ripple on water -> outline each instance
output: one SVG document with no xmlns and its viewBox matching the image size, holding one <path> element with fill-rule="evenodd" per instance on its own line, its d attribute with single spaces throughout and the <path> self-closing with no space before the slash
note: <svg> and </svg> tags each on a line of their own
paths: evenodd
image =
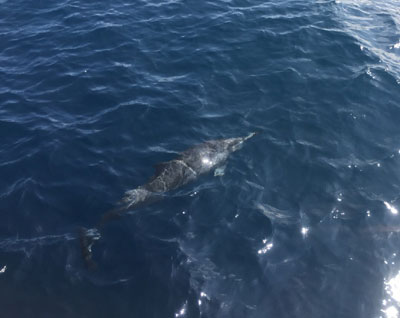
<svg viewBox="0 0 400 318">
<path fill-rule="evenodd" d="M 64 0 L 49 3 L 0 0 L 3 17 L 0 21 L 0 204 L 2 213 L 0 245 L 0 275 L 7 289 L 3 311 L 12 316 L 42 315 L 68 317 L 99 316 L 244 317 L 285 316 L 397 317 L 400 309 L 396 294 L 398 271 L 399 148 L 399 12 L 395 1 L 278 2 L 250 1 L 183 2 L 174 0 L 100 3 Z M 112 208 L 125 191 L 144 183 L 153 173 L 153 164 L 173 159 L 184 149 L 209 139 L 238 136 L 257 130 L 263 131 L 230 158 L 223 173 L 212 174 L 165 197 L 163 201 L 131 213 L 106 227 L 92 253 L 100 265 L 97 272 L 86 272 L 81 260 L 77 231 L 79 226 L 93 227 L 104 212 Z"/>
</svg>

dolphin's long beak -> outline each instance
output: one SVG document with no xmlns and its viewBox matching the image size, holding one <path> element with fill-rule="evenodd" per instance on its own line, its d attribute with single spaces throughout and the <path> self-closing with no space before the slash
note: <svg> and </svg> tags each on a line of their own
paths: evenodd
<svg viewBox="0 0 400 318">
<path fill-rule="evenodd" d="M 253 132 L 251 133 L 247 136 L 243 138 L 243 141 L 245 141 L 260 133 L 260 131 L 255 131 L 257 132 Z"/>
<path fill-rule="evenodd" d="M 243 143 L 247 140 L 251 138 L 257 134 L 259 133 L 257 132 L 253 132 L 248 135 L 249 136 L 234 138 L 232 138 L 232 144 L 228 146 L 231 150 L 232 151 L 236 151 L 240 149 L 243 145 Z"/>
</svg>

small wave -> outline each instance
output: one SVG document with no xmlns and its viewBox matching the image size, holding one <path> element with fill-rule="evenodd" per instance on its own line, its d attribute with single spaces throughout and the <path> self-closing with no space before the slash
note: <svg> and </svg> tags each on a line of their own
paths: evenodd
<svg viewBox="0 0 400 318">
<path fill-rule="evenodd" d="M 257 205 L 256 203 L 256 208 L 264 215 L 268 218 L 274 223 L 281 224 L 293 224 L 298 222 L 294 216 L 289 213 L 291 212 L 280 210 L 267 204 L 263 204 L 259 203 Z"/>
<path fill-rule="evenodd" d="M 27 251 L 32 249 L 38 246 L 45 246 L 57 244 L 62 242 L 62 243 L 77 239 L 77 234 L 67 233 L 66 234 L 54 235 L 48 235 L 30 238 L 18 238 L 20 237 L 12 238 L 8 238 L 0 239 L 0 249 L 6 251 Z"/>
<path fill-rule="evenodd" d="M 340 23 L 344 26 L 344 31 L 355 39 L 359 44 L 361 50 L 370 52 L 378 58 L 378 62 L 370 66 L 367 71 L 371 76 L 370 67 L 376 67 L 376 65 L 383 65 L 384 70 L 395 78 L 398 83 L 400 82 L 400 56 L 396 53 L 395 49 L 398 38 L 400 23 L 400 16 L 398 7 L 395 3 L 383 1 L 372 1 L 368 0 L 360 2 L 349 0 L 344 0 L 337 4 L 337 12 Z"/>
</svg>

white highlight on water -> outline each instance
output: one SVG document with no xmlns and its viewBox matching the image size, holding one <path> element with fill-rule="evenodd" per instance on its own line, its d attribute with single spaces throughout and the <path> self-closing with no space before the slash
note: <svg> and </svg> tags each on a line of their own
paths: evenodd
<svg viewBox="0 0 400 318">
<path fill-rule="evenodd" d="M 393 205 L 392 205 L 385 201 L 384 202 L 384 203 L 387 209 L 393 214 L 397 215 L 398 213 L 397 207 L 396 209 Z"/>
<path fill-rule="evenodd" d="M 265 246 L 259 250 L 258 251 L 257 253 L 259 254 L 263 254 L 267 253 L 271 248 L 272 250 L 273 244 L 272 242 L 268 243 L 267 244 L 267 239 L 263 239 L 262 243 L 266 245 Z"/>
</svg>

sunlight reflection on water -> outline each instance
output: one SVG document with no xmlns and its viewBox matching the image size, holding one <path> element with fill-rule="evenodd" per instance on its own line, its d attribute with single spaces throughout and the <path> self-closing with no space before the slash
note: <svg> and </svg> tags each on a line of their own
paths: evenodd
<svg viewBox="0 0 400 318">
<path fill-rule="evenodd" d="M 382 301 L 383 308 L 382 306 L 381 312 L 385 314 L 386 318 L 395 318 L 399 317 L 400 295 L 400 270 L 397 275 L 393 278 L 384 280 L 385 290 L 387 298 Z"/>
</svg>

